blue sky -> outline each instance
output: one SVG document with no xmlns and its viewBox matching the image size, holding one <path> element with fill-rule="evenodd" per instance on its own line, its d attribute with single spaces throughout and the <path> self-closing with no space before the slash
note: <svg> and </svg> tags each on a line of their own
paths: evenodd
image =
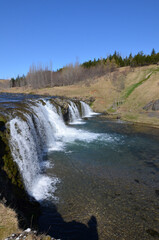
<svg viewBox="0 0 159 240">
<path fill-rule="evenodd" d="M 88 60 L 100 57 L 105 57 L 109 54 L 112 54 L 116 49 L 123 56 L 127 55 L 131 52 L 134 54 L 142 50 L 147 54 L 151 53 L 152 47 L 159 53 L 159 0 L 103 0 L 0 0 L 0 78 L 8 78 L 15 77 L 19 74 L 27 73 L 31 64 L 49 64 L 51 61 L 54 70 L 77 60 L 81 63 Z"/>
</svg>

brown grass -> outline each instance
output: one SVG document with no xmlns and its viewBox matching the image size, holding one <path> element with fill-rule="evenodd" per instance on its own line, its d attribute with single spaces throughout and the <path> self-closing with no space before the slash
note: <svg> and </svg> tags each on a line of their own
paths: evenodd
<svg viewBox="0 0 159 240">
<path fill-rule="evenodd" d="M 15 88 L 7 89 L 3 91 L 18 93 L 22 92 L 24 93 L 28 93 L 46 95 L 62 96 L 73 97 L 95 97 L 95 101 L 92 106 L 94 111 L 101 112 L 107 111 L 110 112 L 114 111 L 118 114 L 120 114 L 123 119 L 135 122 L 140 122 L 147 123 L 155 125 L 159 125 L 158 117 L 151 117 L 143 111 L 143 107 L 152 100 L 159 99 L 159 72 L 153 73 L 149 79 L 142 84 L 136 88 L 134 90 L 123 103 L 123 104 L 112 110 L 114 103 L 120 102 L 123 98 L 124 95 L 132 85 L 137 83 L 146 78 L 150 72 L 154 71 L 158 67 L 155 65 L 151 65 L 149 66 L 139 67 L 132 69 L 129 67 L 125 67 L 118 69 L 118 72 L 111 73 L 99 78 L 94 79 L 90 79 L 83 83 L 83 82 L 75 85 L 56 87 L 50 88 L 36 89 Z M 124 81 L 124 89 L 119 89 L 120 81 Z"/>
<path fill-rule="evenodd" d="M 20 231 L 18 227 L 18 222 L 16 214 L 13 210 L 8 207 L 4 206 L 1 202 L 0 204 L 0 239 L 2 240 L 4 239 L 13 233 L 18 232 Z"/>
<path fill-rule="evenodd" d="M 5 239 L 13 234 L 22 233 L 22 231 L 18 226 L 18 221 L 16 213 L 13 209 L 10 208 L 5 206 L 4 204 L 0 203 L 0 240 L 4 240 Z M 47 236 L 44 234 L 37 236 L 35 236 L 32 232 L 28 234 L 28 236 L 24 239 L 29 240 L 49 240 L 52 238 L 49 236 Z"/>
<path fill-rule="evenodd" d="M 9 80 L 6 80 L 0 79 L 0 90 L 3 89 L 5 89 L 9 87 Z"/>
</svg>

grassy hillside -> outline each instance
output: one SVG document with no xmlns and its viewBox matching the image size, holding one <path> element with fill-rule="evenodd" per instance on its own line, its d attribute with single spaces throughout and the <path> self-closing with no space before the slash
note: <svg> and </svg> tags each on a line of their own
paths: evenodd
<svg viewBox="0 0 159 240">
<path fill-rule="evenodd" d="M 0 90 L 3 89 L 10 87 L 9 86 L 9 80 L 6 80 L 0 79 Z"/>
<path fill-rule="evenodd" d="M 18 220 L 16 212 L 12 209 L 6 206 L 2 203 L 0 201 L 0 238 L 1 240 L 8 239 L 9 236 L 12 236 L 12 239 L 22 239 L 22 235 L 27 237 L 23 237 L 23 239 L 28 240 L 49 240 L 53 239 L 51 237 L 44 234 L 39 234 L 38 236 L 35 232 L 31 231 L 28 233 L 27 233 L 19 228 Z M 20 236 L 21 234 L 21 238 Z"/>
<path fill-rule="evenodd" d="M 18 223 L 17 217 L 15 212 L 11 209 L 7 207 L 5 207 L 1 202 L 0 205 L 0 239 L 4 239 L 13 233 L 18 232 L 19 232 Z"/>
<path fill-rule="evenodd" d="M 92 106 L 94 111 L 101 112 L 107 112 L 110 114 L 109 117 L 115 117 L 120 114 L 121 119 L 136 122 L 149 123 L 147 124 L 159 125 L 159 112 L 157 111 L 147 112 L 143 110 L 144 106 L 151 101 L 159 99 L 159 65 L 151 65 L 147 66 L 133 68 L 127 67 L 118 68 L 118 70 L 114 72 L 105 75 L 101 77 L 92 79 L 88 79 L 84 82 L 73 85 L 49 88 L 37 89 L 30 89 L 16 88 L 8 89 L 8 91 L 51 95 L 63 96 L 72 97 L 95 97 L 95 101 Z"/>
</svg>

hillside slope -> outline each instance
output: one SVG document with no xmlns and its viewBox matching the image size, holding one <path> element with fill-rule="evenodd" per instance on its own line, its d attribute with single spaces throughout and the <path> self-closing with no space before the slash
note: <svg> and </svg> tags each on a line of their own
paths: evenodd
<svg viewBox="0 0 159 240">
<path fill-rule="evenodd" d="M 146 111 L 142 108 L 151 101 L 159 99 L 159 66 L 155 65 L 151 65 L 149 66 L 139 67 L 135 68 L 125 67 L 120 68 L 116 71 L 101 77 L 92 79 L 87 79 L 86 81 L 76 85 L 39 89 L 31 89 L 17 88 L 7 89 L 4 91 L 11 92 L 18 92 L 38 94 L 53 95 L 57 96 L 78 97 L 94 97 L 95 101 L 92 106 L 93 110 L 99 112 L 107 112 L 109 115 L 106 117 L 120 118 L 124 120 L 149 124 L 156 126 L 159 126 L 159 111 Z"/>
</svg>

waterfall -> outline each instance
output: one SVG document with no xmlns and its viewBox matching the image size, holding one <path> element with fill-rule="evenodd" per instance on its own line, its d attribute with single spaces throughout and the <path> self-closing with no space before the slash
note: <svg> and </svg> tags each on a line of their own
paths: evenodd
<svg viewBox="0 0 159 240">
<path fill-rule="evenodd" d="M 34 107 L 35 113 L 32 117 L 28 114 L 23 113 L 26 120 L 21 120 L 23 119 L 17 117 L 10 121 L 10 137 L 11 135 L 10 144 L 14 161 L 16 162 L 19 167 L 24 183 L 26 189 L 30 196 L 33 196 L 36 200 L 41 200 L 45 194 L 45 197 L 49 197 L 49 192 L 54 192 L 56 188 L 56 184 L 58 180 L 57 178 L 50 178 L 42 173 L 43 155 L 50 143 L 55 143 L 55 139 L 53 135 L 50 134 L 49 129 L 47 130 L 48 126 L 51 130 L 51 125 L 45 118 L 41 119 L 40 117 L 44 117 L 42 111 L 41 114 L 39 109 L 40 118 L 36 114 L 36 107 Z"/>
<path fill-rule="evenodd" d="M 79 124 L 81 120 L 80 114 L 78 108 L 74 102 L 70 101 L 69 108 L 69 115 L 70 123 L 73 124 Z"/>
<path fill-rule="evenodd" d="M 67 143 L 77 141 L 81 141 L 90 142 L 98 138 L 99 134 L 92 133 L 85 131 L 76 129 L 70 126 L 67 126 L 64 122 L 60 107 L 56 108 L 49 100 L 43 100 L 42 101 L 38 100 L 30 101 L 28 105 L 28 109 L 26 111 L 22 109 L 22 111 L 15 118 L 11 119 L 9 123 L 10 129 L 10 146 L 13 158 L 19 167 L 24 183 L 26 189 L 30 196 L 33 196 L 35 199 L 40 200 L 51 197 L 55 191 L 57 183 L 59 180 L 56 176 L 52 177 L 46 176 L 44 172 L 44 156 L 47 152 L 52 151 L 63 151 Z M 70 121 L 74 123 L 81 119 L 79 111 L 75 103 L 70 101 L 69 104 Z M 86 116 L 88 109 L 86 104 L 82 103 L 83 109 L 82 116 Z"/>
<path fill-rule="evenodd" d="M 81 105 L 82 116 L 83 118 L 86 117 L 90 117 L 94 115 L 97 115 L 98 113 L 93 112 L 91 108 L 90 109 L 89 105 L 82 101 L 80 101 Z"/>
</svg>

